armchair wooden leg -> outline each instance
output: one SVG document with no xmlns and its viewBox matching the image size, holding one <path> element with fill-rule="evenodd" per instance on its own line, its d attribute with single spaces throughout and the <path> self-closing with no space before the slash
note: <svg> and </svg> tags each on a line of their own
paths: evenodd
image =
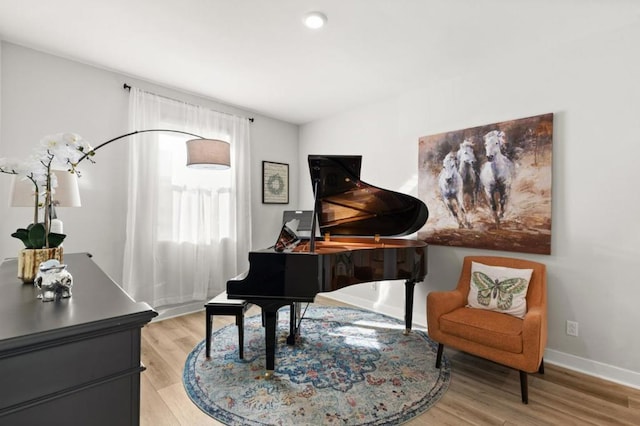
<svg viewBox="0 0 640 426">
<path fill-rule="evenodd" d="M 437 355 L 435 368 L 436 367 L 438 370 L 441 366 L 441 362 L 443 351 L 443 344 L 438 344 Z"/>
<path fill-rule="evenodd" d="M 528 374 L 520 369 L 519 374 L 520 372 L 520 379 L 521 389 L 522 401 L 524 404 L 528 404 Z"/>
<path fill-rule="evenodd" d="M 542 358 L 541 361 L 538 371 L 538 373 L 543 374 L 544 374 L 544 358 Z"/>
</svg>

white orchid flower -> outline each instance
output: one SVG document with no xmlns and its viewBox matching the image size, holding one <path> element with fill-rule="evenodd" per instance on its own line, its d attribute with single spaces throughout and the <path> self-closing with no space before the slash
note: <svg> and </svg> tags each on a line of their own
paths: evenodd
<svg viewBox="0 0 640 426">
<path fill-rule="evenodd" d="M 39 156 L 47 165 L 47 157 L 51 158 L 49 165 L 55 168 L 60 168 L 69 169 L 75 172 L 75 166 L 84 155 L 92 150 L 91 145 L 79 135 L 74 133 L 59 133 L 46 136 L 41 140 Z"/>
<path fill-rule="evenodd" d="M 0 157 L 0 173 L 14 174 L 23 179 L 29 179 L 34 185 L 34 194 L 38 194 L 38 205 L 45 207 L 45 217 L 47 217 L 51 193 L 52 194 L 58 186 L 57 177 L 52 171 L 57 168 L 77 174 L 76 165 L 85 155 L 93 152 L 91 145 L 79 135 L 74 133 L 58 133 L 43 137 L 31 156 L 26 161 L 22 162 Z M 34 213 L 34 223 L 38 220 L 37 206 Z M 45 227 L 49 221 L 45 219 Z"/>
<path fill-rule="evenodd" d="M 0 158 L 0 172 L 10 174 L 23 174 L 27 170 L 24 163 L 14 159 Z"/>
</svg>

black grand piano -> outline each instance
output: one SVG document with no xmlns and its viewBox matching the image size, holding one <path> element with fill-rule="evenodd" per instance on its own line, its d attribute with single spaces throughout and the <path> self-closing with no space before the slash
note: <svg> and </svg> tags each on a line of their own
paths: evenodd
<svg viewBox="0 0 640 426">
<path fill-rule="evenodd" d="M 329 292 L 355 284 L 385 280 L 405 280 L 405 315 L 406 333 L 411 329 L 414 285 L 425 278 L 427 266 L 426 258 L 427 246 L 425 242 L 409 239 L 385 237 L 409 235 L 419 230 L 428 219 L 428 209 L 421 200 L 408 195 L 375 187 L 360 180 L 361 156 L 326 156 L 310 155 L 308 159 L 315 200 L 310 238 L 289 249 L 270 248 L 249 252 L 250 269 L 227 283 L 227 294 L 229 298 L 243 299 L 262 308 L 266 343 L 266 377 L 271 377 L 275 364 L 277 310 L 284 306 L 291 305 L 291 328 L 288 343 L 293 345 L 298 330 L 295 316 L 299 313 L 299 302 L 312 302 L 319 292 Z M 316 218 L 321 235 L 316 236 Z"/>
</svg>

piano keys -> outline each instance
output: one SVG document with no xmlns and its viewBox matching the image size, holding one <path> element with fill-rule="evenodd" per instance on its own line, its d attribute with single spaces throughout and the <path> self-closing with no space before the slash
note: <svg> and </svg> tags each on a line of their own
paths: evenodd
<svg viewBox="0 0 640 426">
<path fill-rule="evenodd" d="M 405 280 L 405 317 L 406 333 L 411 329 L 414 285 L 423 280 L 427 272 L 427 246 L 425 242 L 412 239 L 386 238 L 392 236 L 405 236 L 418 231 L 428 219 L 428 209 L 421 200 L 408 195 L 375 187 L 360 180 L 361 156 L 309 156 L 308 160 L 315 201 L 311 239 L 299 243 L 291 250 L 276 250 L 274 247 L 249 252 L 250 268 L 246 273 L 227 282 L 227 297 L 243 299 L 262 308 L 265 325 L 266 357 L 266 377 L 271 377 L 275 366 L 275 343 L 277 310 L 282 307 L 302 302 L 312 302 L 318 293 L 334 291 L 355 284 L 385 280 Z M 293 345 L 297 332 L 295 315 L 298 310 L 292 309 L 291 334 L 287 342 Z M 317 218 L 321 239 L 316 240 L 314 227 Z"/>
</svg>

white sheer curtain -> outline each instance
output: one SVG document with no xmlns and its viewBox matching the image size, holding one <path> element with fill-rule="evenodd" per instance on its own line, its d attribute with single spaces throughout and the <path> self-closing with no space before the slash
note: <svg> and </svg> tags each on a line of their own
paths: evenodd
<svg viewBox="0 0 640 426">
<path fill-rule="evenodd" d="M 206 137 L 229 141 L 231 145 L 231 169 L 224 171 L 186 169 L 186 148 L 184 142 L 192 137 L 169 133 L 150 132 L 134 136 L 130 143 L 127 225 L 124 259 L 123 284 L 125 290 L 137 301 L 144 301 L 155 307 L 207 299 L 225 289 L 227 280 L 248 268 L 247 256 L 250 249 L 251 234 L 250 197 L 249 119 L 217 112 L 131 88 L 129 102 L 129 130 L 168 129 L 184 131 Z"/>
</svg>

